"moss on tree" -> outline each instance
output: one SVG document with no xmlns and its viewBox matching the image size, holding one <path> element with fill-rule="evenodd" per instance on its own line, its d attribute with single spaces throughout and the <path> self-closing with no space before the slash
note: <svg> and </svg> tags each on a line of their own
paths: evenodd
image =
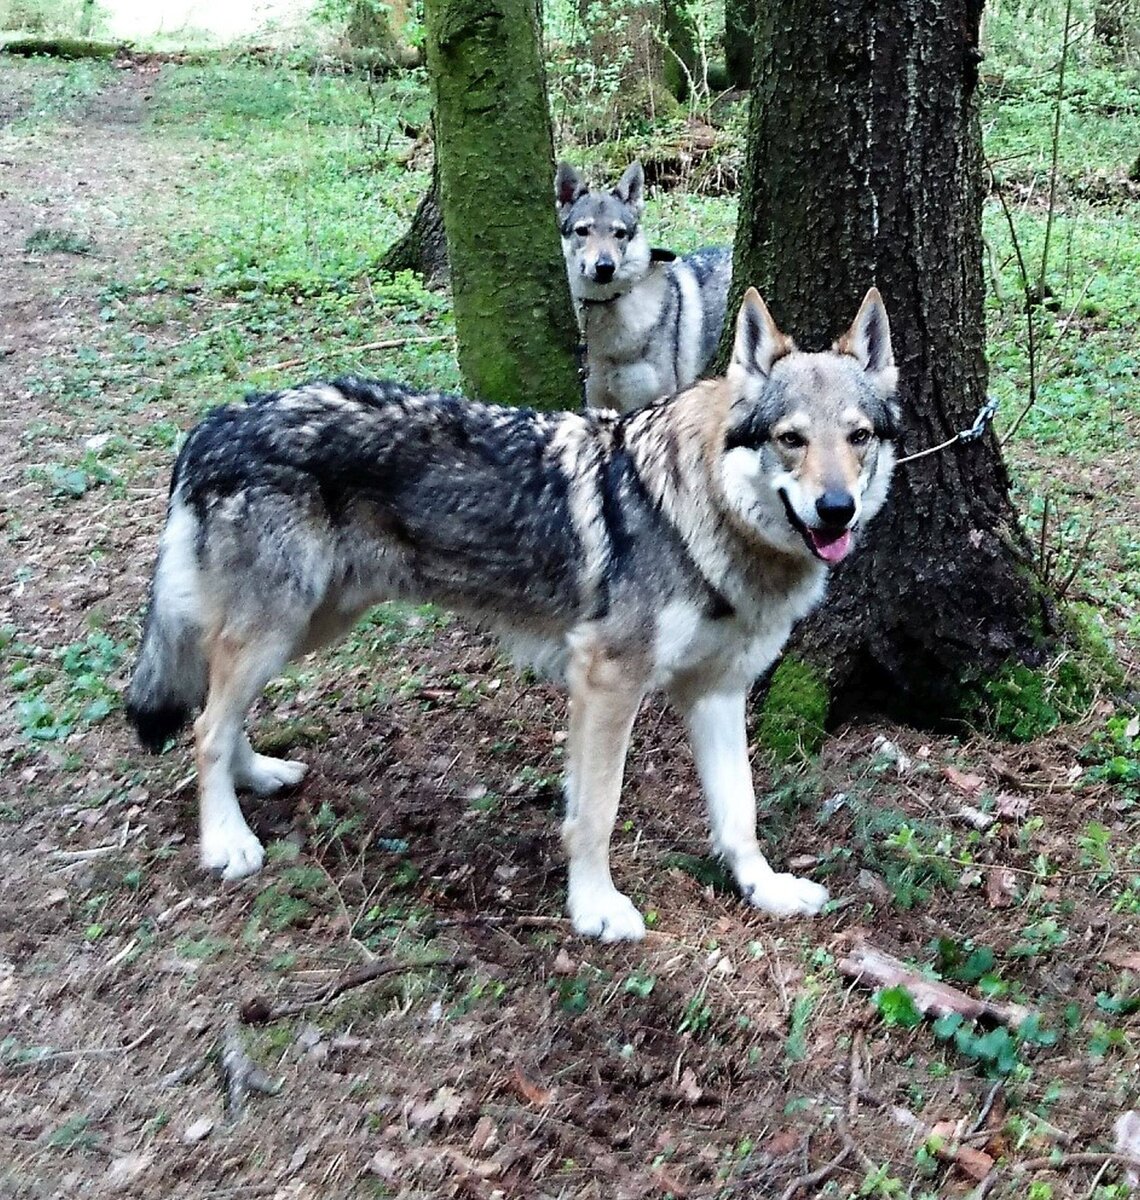
<svg viewBox="0 0 1140 1200">
<path fill-rule="evenodd" d="M 829 706 L 829 691 L 825 677 L 818 669 L 799 657 L 790 654 L 780 662 L 773 674 L 761 712 L 758 733 L 759 742 L 779 764 L 793 762 L 818 753 L 823 741 Z"/>
<path fill-rule="evenodd" d="M 578 338 L 560 246 L 553 201 L 554 155 L 536 13 L 532 0 L 426 0 L 427 62 L 432 85 L 440 196 L 453 291 L 459 363 L 468 391 L 484 400 L 546 408 L 574 407 L 579 397 L 575 349 Z"/>
</svg>

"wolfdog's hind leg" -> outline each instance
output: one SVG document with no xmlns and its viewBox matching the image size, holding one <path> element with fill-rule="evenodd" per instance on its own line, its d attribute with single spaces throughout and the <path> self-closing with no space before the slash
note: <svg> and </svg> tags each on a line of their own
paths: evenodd
<svg viewBox="0 0 1140 1200">
<path fill-rule="evenodd" d="M 573 927 L 579 934 L 598 937 L 603 941 L 638 940 L 645 935 L 645 923 L 633 903 L 614 886 L 610 873 L 609 845 L 619 803 L 624 767 L 632 725 L 645 690 L 642 680 L 629 677 L 630 664 L 595 647 L 575 655 L 568 673 L 571 706 L 566 787 L 567 811 L 561 834 L 569 859 L 568 905 Z"/>
<path fill-rule="evenodd" d="M 288 660 L 295 640 L 278 632 L 267 636 L 261 629 L 251 636 L 225 629 L 209 641 L 209 684 L 206 704 L 195 725 L 195 747 L 199 779 L 200 859 L 202 868 L 221 871 L 224 879 L 235 879 L 258 871 L 265 855 L 262 846 L 245 821 L 235 793 L 235 759 L 242 753 L 243 725 L 248 710 L 268 680 L 280 670 Z"/>
</svg>

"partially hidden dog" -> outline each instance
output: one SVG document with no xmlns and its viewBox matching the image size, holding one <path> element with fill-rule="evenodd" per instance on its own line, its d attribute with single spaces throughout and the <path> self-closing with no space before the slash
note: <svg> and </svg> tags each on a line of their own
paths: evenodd
<svg viewBox="0 0 1140 1200">
<path fill-rule="evenodd" d="M 338 636 L 379 600 L 393 599 L 444 604 L 499 633 L 512 652 L 565 680 L 570 699 L 563 841 L 569 859 L 568 908 L 575 931 L 609 941 L 642 937 L 643 917 L 611 879 L 609 852 L 632 724 L 646 693 L 663 689 L 684 717 L 710 815 L 712 838 L 747 902 L 773 915 L 813 914 L 827 901 L 822 885 L 771 869 L 758 844 L 745 721 L 748 687 L 778 656 L 794 623 L 820 602 L 830 566 L 845 558 L 887 496 L 899 413 L 888 318 L 878 292 L 870 290 L 849 330 L 825 353 L 803 353 L 776 326 L 759 295 L 750 288 L 739 313 L 729 373 L 624 416 L 607 410 L 546 415 L 350 377 L 249 398 L 244 405 L 215 409 L 190 434 L 176 462 L 142 643 L 128 692 L 127 711 L 144 744 L 157 749 L 200 707 L 193 731 L 200 792 L 200 863 L 231 880 L 259 870 L 264 850 L 244 819 L 235 788 L 266 794 L 301 781 L 306 766 L 257 754 L 243 729 L 247 712 L 265 685 L 290 660 Z"/>
<path fill-rule="evenodd" d="M 568 277 L 585 351 L 585 398 L 587 405 L 626 412 L 690 386 L 704 374 L 715 352 L 723 328 L 733 257 L 730 247 L 708 247 L 682 257 L 651 248 L 641 222 L 644 209 L 644 168 L 635 160 L 612 189 L 590 189 L 572 165 L 559 164 L 555 180 L 556 207 Z"/>
</svg>

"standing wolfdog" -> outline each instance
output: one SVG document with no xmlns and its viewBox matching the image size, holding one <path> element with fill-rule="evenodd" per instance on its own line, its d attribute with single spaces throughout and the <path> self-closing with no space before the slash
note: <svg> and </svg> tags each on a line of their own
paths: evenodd
<svg viewBox="0 0 1140 1200">
<path fill-rule="evenodd" d="M 243 819 L 234 788 L 265 794 L 302 779 L 305 765 L 255 754 L 243 729 L 247 712 L 267 681 L 289 661 L 345 631 L 371 605 L 388 598 L 440 602 L 496 630 L 515 652 L 564 678 L 571 696 L 563 842 L 569 858 L 569 910 L 575 930 L 609 941 L 643 936 L 643 918 L 611 880 L 609 854 L 631 726 L 646 692 L 663 688 L 684 715 L 710 813 L 714 848 L 726 859 L 746 900 L 778 915 L 816 913 L 828 897 L 823 886 L 770 868 L 759 848 L 744 720 L 748 686 L 778 655 L 794 623 L 821 600 L 829 565 L 840 561 L 885 499 L 894 462 L 896 376 L 886 313 L 877 291 L 869 292 L 850 329 L 828 353 L 803 353 L 779 331 L 758 294 L 749 289 L 738 318 L 728 377 L 700 383 L 672 399 L 623 416 L 604 411 L 547 415 L 350 378 L 250 398 L 245 406 L 218 408 L 191 432 L 176 463 L 142 646 L 128 694 L 128 713 L 145 744 L 157 748 L 202 704 L 195 726 L 202 865 L 233 879 L 258 870 L 264 850 Z"/>
<path fill-rule="evenodd" d="M 626 412 L 690 386 L 703 374 L 715 352 L 724 323 L 732 257 L 730 247 L 704 248 L 681 258 L 651 250 L 640 220 L 644 210 L 644 171 L 636 160 L 611 190 L 589 188 L 572 166 L 559 164 L 555 181 L 556 206 L 569 282 L 586 351 L 586 402 L 591 406 Z"/>
</svg>

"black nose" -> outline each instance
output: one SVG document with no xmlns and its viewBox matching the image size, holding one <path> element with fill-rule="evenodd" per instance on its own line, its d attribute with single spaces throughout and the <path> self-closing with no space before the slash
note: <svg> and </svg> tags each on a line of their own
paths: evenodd
<svg viewBox="0 0 1140 1200">
<path fill-rule="evenodd" d="M 854 516 L 856 508 L 854 497 L 849 492 L 828 490 L 816 502 L 817 511 L 822 522 L 827 525 L 835 527 L 842 527 L 847 525 Z"/>
<path fill-rule="evenodd" d="M 616 267 L 612 261 L 606 258 L 600 258 L 596 263 L 594 269 L 594 276 L 596 281 L 600 283 L 605 283 L 609 282 L 613 279 Z"/>
</svg>

